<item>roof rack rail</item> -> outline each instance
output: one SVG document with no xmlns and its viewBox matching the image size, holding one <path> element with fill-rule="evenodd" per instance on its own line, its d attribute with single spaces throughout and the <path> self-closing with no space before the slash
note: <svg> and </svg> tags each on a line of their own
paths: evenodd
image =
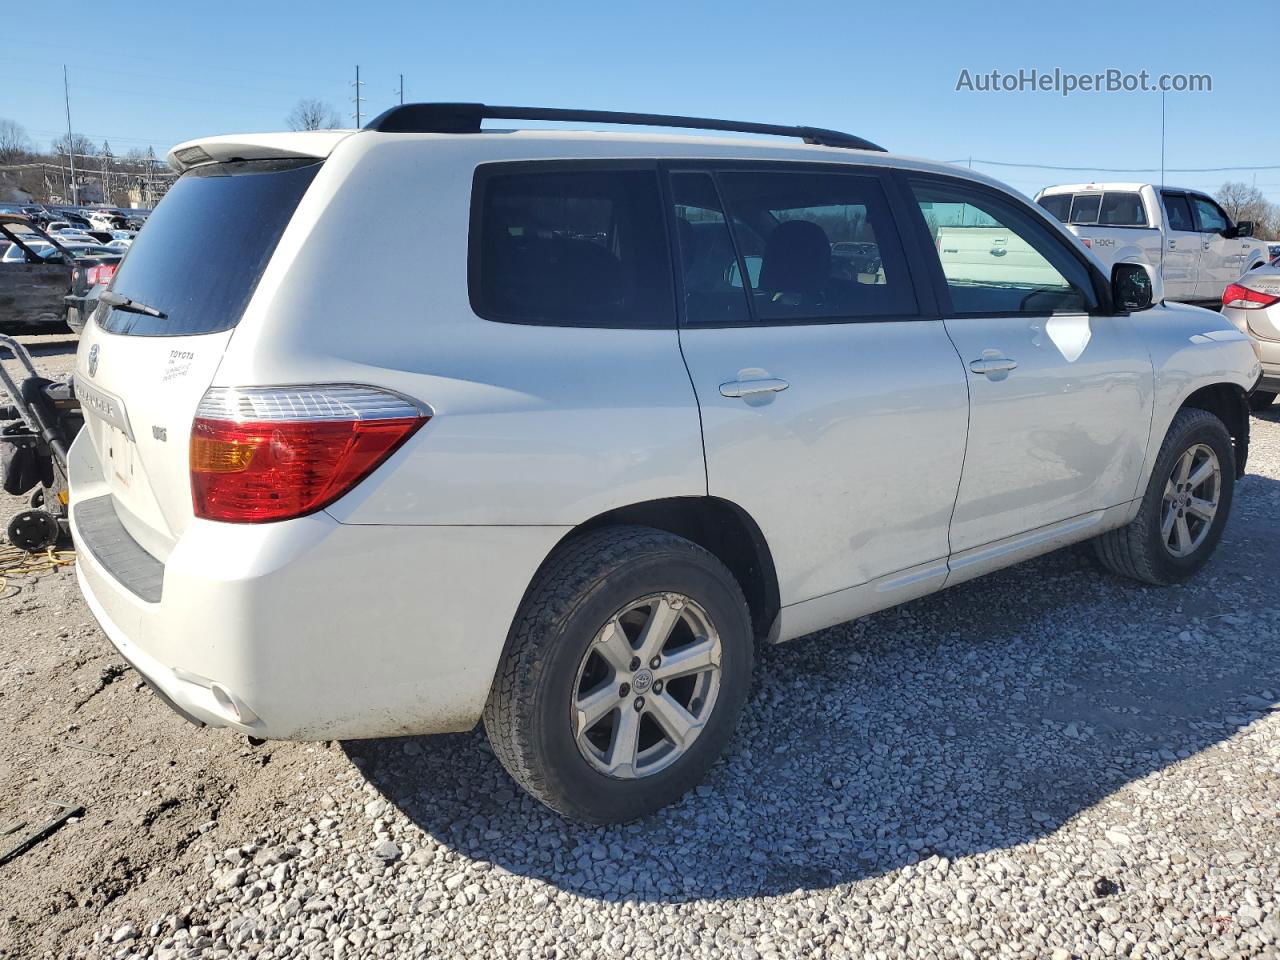
<svg viewBox="0 0 1280 960">
<path fill-rule="evenodd" d="M 749 133 L 801 138 L 805 143 L 836 147 L 884 152 L 883 147 L 855 135 L 816 127 L 779 125 L 682 116 L 592 110 L 488 105 L 477 103 L 412 103 L 392 107 L 370 121 L 363 129 L 372 131 L 410 133 L 478 133 L 484 119 L 581 122 L 680 128 Z"/>
</svg>

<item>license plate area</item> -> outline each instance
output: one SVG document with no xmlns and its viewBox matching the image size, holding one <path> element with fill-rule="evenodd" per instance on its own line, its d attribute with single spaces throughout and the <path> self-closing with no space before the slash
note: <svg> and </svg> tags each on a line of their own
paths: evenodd
<svg viewBox="0 0 1280 960">
<path fill-rule="evenodd" d="M 103 452 L 104 472 L 108 478 L 126 488 L 132 486 L 136 457 L 133 441 L 124 432 L 109 424 L 105 424 L 103 434 Z"/>
</svg>

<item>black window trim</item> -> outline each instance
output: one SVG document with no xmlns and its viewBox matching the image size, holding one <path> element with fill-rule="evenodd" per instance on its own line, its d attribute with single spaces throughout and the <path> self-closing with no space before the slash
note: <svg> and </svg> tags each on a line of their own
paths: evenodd
<svg viewBox="0 0 1280 960">
<path fill-rule="evenodd" d="M 949 319 L 998 318 L 1046 318 L 1058 315 L 1116 316 L 1127 314 L 1113 307 L 1109 280 L 1078 245 L 1078 240 L 1068 233 L 1062 224 L 1037 203 L 1024 200 L 976 181 L 930 172 L 901 169 L 894 172 L 900 178 L 902 192 L 911 202 L 905 214 L 905 226 L 916 233 L 928 253 L 924 268 L 932 283 L 944 317 Z M 927 223 L 911 188 L 912 182 L 935 186 L 957 187 L 1008 205 L 1023 208 L 1032 220 L 1039 219 L 1055 243 L 1084 267 L 1092 283 L 1097 306 L 1087 311 L 1070 310 L 1025 312 L 1021 311 L 958 311 L 954 308 L 938 252 L 929 234 Z"/>
<path fill-rule="evenodd" d="M 910 248 L 909 233 L 904 225 L 891 176 L 894 168 L 867 164 L 794 160 L 680 159 L 658 160 L 662 183 L 665 215 L 672 258 L 672 268 L 680 328 L 692 330 L 730 328 L 756 328 L 939 320 L 932 289 L 913 266 L 914 253 Z M 876 181 L 882 192 L 902 249 L 907 284 L 916 302 L 916 310 L 909 313 L 851 317 L 776 318 L 758 319 L 753 301 L 744 288 L 748 320 L 688 323 L 685 310 L 684 276 L 675 235 L 675 216 L 670 180 L 671 174 L 695 172 L 709 173 L 719 198 L 742 277 L 748 276 L 733 222 L 725 203 L 717 172 L 770 172 L 839 174 L 858 176 Z"/>
<path fill-rule="evenodd" d="M 490 322 L 529 326 L 609 330 L 676 330 L 677 306 L 671 230 L 666 225 L 667 217 L 663 215 L 666 256 L 657 258 L 666 267 L 664 280 L 671 300 L 670 309 L 657 323 L 585 323 L 575 320 L 530 319 L 498 315 L 482 309 L 478 292 L 481 287 L 481 257 L 480 240 L 488 182 L 495 177 L 534 173 L 603 173 L 625 171 L 651 171 L 654 176 L 660 204 L 665 202 L 664 178 L 659 175 L 659 161 L 648 158 L 590 158 L 584 159 L 537 159 L 477 163 L 472 177 L 467 254 L 467 275 L 468 299 L 472 312 L 479 318 Z"/>
</svg>

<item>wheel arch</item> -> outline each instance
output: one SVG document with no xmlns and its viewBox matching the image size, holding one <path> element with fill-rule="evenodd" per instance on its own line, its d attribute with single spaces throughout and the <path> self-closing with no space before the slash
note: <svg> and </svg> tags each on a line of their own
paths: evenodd
<svg viewBox="0 0 1280 960">
<path fill-rule="evenodd" d="M 1244 475 L 1249 451 L 1250 427 L 1250 415 L 1246 391 L 1235 383 L 1221 382 L 1200 387 L 1183 400 L 1178 409 L 1195 408 L 1204 410 L 1219 418 L 1225 425 L 1231 437 L 1235 456 L 1235 472 L 1237 479 Z"/>
<path fill-rule="evenodd" d="M 601 513 L 576 526 L 561 539 L 548 555 L 548 559 L 567 542 L 587 532 L 609 526 L 634 525 L 651 527 L 683 537 L 706 549 L 724 563 L 738 582 L 748 603 L 754 632 L 758 640 L 770 642 L 776 639 L 781 606 L 777 573 L 769 546 L 757 523 L 745 510 L 730 501 L 710 496 L 689 496 L 658 499 L 630 504 Z"/>
</svg>

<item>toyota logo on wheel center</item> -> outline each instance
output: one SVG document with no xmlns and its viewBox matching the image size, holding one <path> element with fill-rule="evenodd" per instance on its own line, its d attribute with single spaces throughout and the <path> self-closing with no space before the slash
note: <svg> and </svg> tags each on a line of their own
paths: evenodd
<svg viewBox="0 0 1280 960">
<path fill-rule="evenodd" d="M 638 694 L 642 694 L 648 691 L 653 683 L 653 675 L 648 669 L 642 669 L 633 676 L 632 685 L 634 692 Z"/>
</svg>

